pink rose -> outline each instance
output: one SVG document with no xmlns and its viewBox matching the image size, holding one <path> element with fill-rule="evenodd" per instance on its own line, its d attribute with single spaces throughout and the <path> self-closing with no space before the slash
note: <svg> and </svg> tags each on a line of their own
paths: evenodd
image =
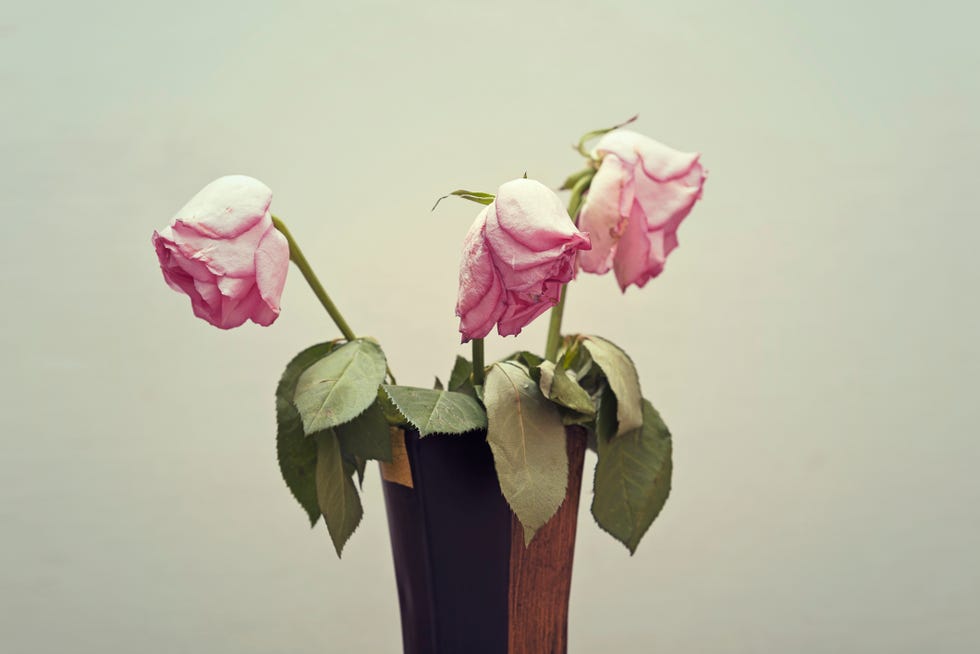
<svg viewBox="0 0 980 654">
<path fill-rule="evenodd" d="M 577 229 L 556 194 L 541 183 L 526 179 L 518 179 L 502 184 L 494 201 L 481 212 L 466 235 L 460 272 L 458 301 L 456 309 L 463 341 L 485 337 L 496 323 L 500 336 L 515 335 L 535 318 L 558 302 L 561 287 L 575 276 L 575 259 L 577 251 L 590 249 L 589 236 Z"/>
<path fill-rule="evenodd" d="M 621 290 L 633 283 L 642 288 L 650 279 L 662 273 L 667 256 L 678 244 L 676 231 L 702 194 L 705 174 L 699 161 L 699 154 L 679 152 L 647 137 L 628 130 L 616 130 L 605 135 L 597 144 L 596 153 L 602 156 L 602 162 L 592 182 L 579 218 L 579 227 L 590 233 L 593 249 L 580 257 L 580 266 L 587 272 L 601 274 L 613 268 Z"/>
<path fill-rule="evenodd" d="M 178 212 L 169 226 L 153 234 L 152 238 L 165 280 L 173 289 L 189 295 L 195 315 L 222 329 L 237 327 L 249 319 L 265 327 L 274 322 L 280 311 L 279 303 L 289 264 L 289 248 L 285 237 L 273 226 L 269 207 L 272 196 L 271 190 L 260 181 L 246 176 L 236 175 L 220 178 L 207 185 Z"/>
</svg>

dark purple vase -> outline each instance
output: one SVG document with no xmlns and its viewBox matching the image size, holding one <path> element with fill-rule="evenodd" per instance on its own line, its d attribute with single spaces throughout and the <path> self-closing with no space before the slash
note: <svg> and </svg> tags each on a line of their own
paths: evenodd
<svg viewBox="0 0 980 654">
<path fill-rule="evenodd" d="M 567 429 L 570 471 L 567 496 L 557 514 L 538 532 L 528 547 L 524 546 L 522 528 L 501 493 L 485 433 L 420 436 L 413 430 L 405 432 L 405 449 L 396 448 L 396 463 L 384 466 L 383 485 L 396 574 L 405 654 L 565 654 L 567 647 L 567 617 L 579 497 L 586 440 L 581 428 Z"/>
</svg>

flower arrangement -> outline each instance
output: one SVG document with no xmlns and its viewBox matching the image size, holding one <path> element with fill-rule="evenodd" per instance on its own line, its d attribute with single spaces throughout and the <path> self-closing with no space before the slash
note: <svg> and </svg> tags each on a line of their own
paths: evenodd
<svg viewBox="0 0 980 654">
<path fill-rule="evenodd" d="M 682 153 L 624 127 L 636 118 L 619 125 L 585 134 L 576 145 L 586 167 L 567 178 L 558 190 L 570 192 L 567 208 L 552 189 L 527 177 L 503 183 L 495 194 L 463 190 L 449 194 L 484 205 L 463 241 L 456 312 L 463 343 L 472 343 L 472 359 L 458 357 L 445 385 L 438 381 L 434 389 L 398 386 L 379 343 L 352 330 L 323 287 L 285 224 L 270 212 L 272 191 L 260 181 L 244 176 L 225 176 L 204 187 L 152 240 L 167 284 L 190 297 L 193 314 L 217 327 L 230 330 L 249 320 L 265 327 L 276 321 L 290 260 L 296 265 L 340 331 L 341 337 L 307 347 L 288 363 L 276 389 L 277 451 L 283 479 L 315 527 L 322 516 L 339 556 L 364 514 L 355 477 L 362 483 L 369 459 L 390 464 L 404 448 L 404 430 L 415 430 L 420 438 L 447 438 L 471 432 L 485 432 L 502 494 L 523 527 L 525 544 L 555 515 L 566 496 L 569 472 L 565 428 L 578 426 L 597 455 L 591 511 L 599 525 L 633 552 L 670 494 L 671 435 L 653 404 L 642 396 L 638 373 L 626 352 L 600 335 L 560 334 L 567 287 L 580 271 L 597 275 L 613 271 L 622 293 L 631 285 L 641 288 L 660 274 L 677 243 L 677 229 L 701 196 L 705 177 L 698 154 Z M 544 353 L 521 351 L 487 366 L 482 341 L 495 328 L 501 337 L 515 335 L 550 308 L 551 315 Z"/>
</svg>

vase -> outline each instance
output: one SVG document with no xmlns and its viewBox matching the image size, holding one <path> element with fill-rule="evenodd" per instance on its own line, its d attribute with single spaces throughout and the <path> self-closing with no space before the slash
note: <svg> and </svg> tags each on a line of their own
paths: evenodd
<svg viewBox="0 0 980 654">
<path fill-rule="evenodd" d="M 414 430 L 393 433 L 394 458 L 391 464 L 382 464 L 383 487 L 395 568 L 405 654 L 564 654 L 567 650 L 567 617 L 579 500 L 586 441 L 584 430 L 571 426 L 566 430 L 569 465 L 568 491 L 560 509 L 525 548 L 522 527 L 501 493 L 485 432 L 460 435 L 431 435 L 421 439 Z"/>
</svg>

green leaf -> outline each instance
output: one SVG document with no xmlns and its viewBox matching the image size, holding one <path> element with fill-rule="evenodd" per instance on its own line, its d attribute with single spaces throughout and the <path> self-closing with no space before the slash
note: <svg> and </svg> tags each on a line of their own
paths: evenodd
<svg viewBox="0 0 980 654">
<path fill-rule="evenodd" d="M 581 338 L 577 335 L 568 335 L 562 338 L 562 343 L 559 349 L 558 356 L 559 361 L 562 368 L 573 370 L 577 371 L 581 364 Z"/>
<path fill-rule="evenodd" d="M 634 553 L 641 539 L 664 506 L 670 491 L 672 467 L 672 449 L 670 433 L 659 414 L 647 400 L 643 400 L 644 423 L 641 428 L 611 438 L 597 437 L 598 463 L 596 467 L 592 511 L 597 523 Z"/>
<path fill-rule="evenodd" d="M 420 438 L 434 433 L 457 434 L 487 428 L 486 415 L 483 409 L 475 399 L 462 393 L 401 386 L 383 385 L 383 389 L 397 409 L 419 432 Z"/>
<path fill-rule="evenodd" d="M 640 427 L 643 423 L 643 401 L 637 372 L 633 363 L 623 350 L 611 342 L 596 336 L 588 336 L 583 342 L 583 346 L 587 349 L 592 358 L 602 371 L 616 397 L 617 405 L 618 434 L 624 434 Z"/>
<path fill-rule="evenodd" d="M 617 411 L 617 401 L 615 395 L 606 383 L 603 383 L 596 397 L 597 410 L 596 414 L 595 431 L 598 438 L 611 439 L 616 436 L 618 425 L 616 417 Z"/>
<path fill-rule="evenodd" d="M 443 199 L 454 196 L 469 200 L 484 205 L 489 205 L 495 200 L 495 195 L 487 193 L 459 189 L 437 199 L 432 208 L 433 211 Z"/>
<path fill-rule="evenodd" d="M 472 381 L 472 374 L 473 370 L 471 362 L 461 356 L 457 356 L 450 377 L 448 384 L 448 391 L 459 392 L 475 397 L 475 393 Z"/>
<path fill-rule="evenodd" d="M 392 457 L 390 430 L 388 422 L 379 403 L 375 402 L 366 410 L 351 421 L 335 428 L 343 452 L 346 457 L 355 457 L 365 460 L 369 459 L 390 462 Z"/>
<path fill-rule="evenodd" d="M 316 481 L 318 504 L 339 558 L 344 546 L 359 524 L 363 515 L 363 510 L 358 493 L 353 481 L 354 466 L 344 459 L 339 440 L 333 430 L 327 430 L 316 434 L 315 438 L 318 448 L 318 454 L 316 468 Z"/>
<path fill-rule="evenodd" d="M 439 378 L 440 377 L 436 376 L 435 379 L 433 388 L 436 390 L 444 390 L 444 386 L 442 382 Z"/>
<path fill-rule="evenodd" d="M 406 418 L 398 409 L 391 400 L 388 394 L 387 394 L 380 385 L 377 392 L 377 402 L 390 426 L 404 426 L 409 424 Z"/>
<path fill-rule="evenodd" d="M 559 188 L 559 190 L 569 190 L 576 186 L 584 177 L 593 177 L 596 173 L 596 167 L 590 166 L 573 174 L 568 176 Z"/>
<path fill-rule="evenodd" d="M 604 376 L 601 370 L 583 348 L 584 356 L 584 364 L 574 370 L 578 382 L 580 386 L 593 396 L 597 393 L 604 387 L 608 385 Z"/>
<path fill-rule="evenodd" d="M 341 450 L 345 460 L 354 467 L 357 473 L 359 486 L 363 487 L 367 459 L 371 459 L 390 462 L 392 458 L 390 431 L 389 423 L 382 406 L 380 398 L 354 420 L 334 428 L 340 442 Z"/>
<path fill-rule="evenodd" d="M 554 363 L 549 361 L 544 361 L 537 367 L 540 371 L 539 387 L 544 395 L 557 404 L 572 410 L 577 413 L 590 417 L 595 416 L 595 407 L 590 396 L 567 371 L 556 367 Z"/>
<path fill-rule="evenodd" d="M 595 397 L 602 387 L 606 385 L 605 379 L 600 368 L 596 365 L 588 351 L 581 345 L 585 337 L 579 335 L 572 335 L 564 337 L 562 346 L 559 351 L 559 363 L 556 364 L 556 368 L 565 369 L 575 380 L 582 389 L 591 397 Z"/>
<path fill-rule="evenodd" d="M 602 136 L 610 132 L 630 124 L 638 119 L 638 114 L 612 127 L 594 130 L 585 134 L 581 137 L 577 147 L 577 150 L 584 156 L 589 157 L 589 153 L 585 149 L 586 143 L 591 140 Z"/>
<path fill-rule="evenodd" d="M 302 351 L 288 363 L 276 389 L 277 453 L 281 474 L 288 488 L 307 514 L 312 525 L 316 524 L 320 516 L 316 493 L 315 472 L 317 453 L 316 443 L 305 435 L 300 415 L 292 403 L 297 380 L 304 370 L 327 354 L 337 345 L 335 341 L 315 345 Z"/>
<path fill-rule="evenodd" d="M 363 491 L 363 483 L 366 471 L 366 466 L 367 460 L 357 456 L 353 456 L 352 459 L 353 463 L 358 479 L 358 487 Z"/>
<path fill-rule="evenodd" d="M 504 361 L 493 365 L 488 373 L 484 391 L 489 425 L 487 439 L 492 451 L 502 492 L 524 528 L 525 544 L 529 543 L 535 532 L 553 516 L 565 498 L 568 480 L 568 466 L 566 434 L 556 406 L 544 397 L 525 369 L 516 363 Z"/>
<path fill-rule="evenodd" d="M 563 425 L 570 426 L 577 425 L 587 427 L 591 427 L 595 420 L 595 416 L 583 414 L 562 407 L 558 407 Z"/>
<path fill-rule="evenodd" d="M 530 370 L 539 366 L 545 359 L 529 351 L 517 351 L 508 356 L 505 360 L 510 361 L 516 361 L 522 364 Z"/>
<path fill-rule="evenodd" d="M 295 430 L 287 430 L 280 425 L 277 436 L 277 456 L 282 477 L 294 497 L 307 514 L 311 525 L 314 527 L 320 515 L 316 497 L 315 472 L 317 449 L 315 442 L 304 435 L 297 413 Z"/>
<path fill-rule="evenodd" d="M 300 376 L 296 386 L 293 402 L 302 417 L 304 431 L 308 435 L 348 422 L 360 414 L 376 400 L 378 386 L 384 381 L 386 369 L 385 357 L 379 346 L 368 340 L 358 339 L 341 345 L 306 369 Z"/>
</svg>

